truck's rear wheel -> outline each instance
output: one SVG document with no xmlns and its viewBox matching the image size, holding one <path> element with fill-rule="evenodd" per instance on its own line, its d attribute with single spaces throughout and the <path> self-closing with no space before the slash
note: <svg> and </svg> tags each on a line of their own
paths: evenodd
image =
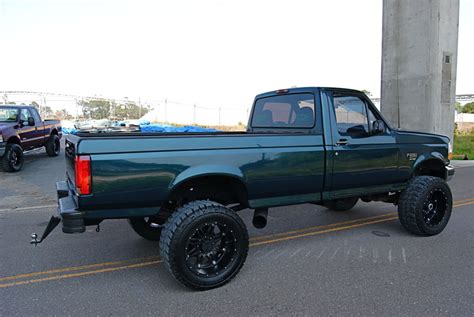
<svg viewBox="0 0 474 317">
<path fill-rule="evenodd" d="M 24 161 L 23 150 L 21 146 L 17 144 L 8 144 L 6 148 L 5 152 L 2 158 L 2 164 L 4 171 L 9 172 L 17 172 L 21 170 Z"/>
<path fill-rule="evenodd" d="M 346 211 L 351 209 L 355 206 L 358 201 L 358 197 L 350 197 L 352 198 L 348 198 L 333 200 L 324 201 L 324 206 L 331 210 L 336 211 Z"/>
<path fill-rule="evenodd" d="M 451 215 L 452 207 L 452 194 L 450 188 L 443 179 L 437 177 L 427 176 L 418 176 L 411 180 L 406 189 L 401 193 L 398 208 L 398 212 L 400 221 L 404 228 L 410 232 L 422 236 L 430 236 L 438 234 L 443 231 L 447 224 Z"/>
<path fill-rule="evenodd" d="M 51 135 L 47 142 L 45 146 L 46 150 L 48 156 L 55 157 L 53 156 L 58 156 L 60 152 L 60 140 L 58 136 L 59 135 L 52 134 L 54 135 Z"/>
<path fill-rule="evenodd" d="M 152 241 L 159 241 L 160 239 L 162 229 L 163 225 L 163 221 L 154 217 L 146 217 L 142 218 L 132 218 L 128 220 L 132 228 L 137 234 L 146 239 Z"/>
<path fill-rule="evenodd" d="M 241 218 L 232 210 L 212 201 L 199 200 L 191 202 L 178 209 L 167 221 L 162 232 L 160 244 L 160 253 L 162 259 L 174 277 L 187 287 L 199 290 L 205 290 L 221 286 L 230 281 L 239 271 L 246 260 L 249 244 L 248 232 Z"/>
</svg>

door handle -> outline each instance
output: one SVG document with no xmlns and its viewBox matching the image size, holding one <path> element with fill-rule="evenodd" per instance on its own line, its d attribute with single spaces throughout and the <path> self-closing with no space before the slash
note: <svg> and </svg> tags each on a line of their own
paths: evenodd
<svg viewBox="0 0 474 317">
<path fill-rule="evenodd" d="M 346 139 L 341 139 L 336 142 L 336 146 L 346 145 L 349 144 L 348 140 Z"/>
</svg>

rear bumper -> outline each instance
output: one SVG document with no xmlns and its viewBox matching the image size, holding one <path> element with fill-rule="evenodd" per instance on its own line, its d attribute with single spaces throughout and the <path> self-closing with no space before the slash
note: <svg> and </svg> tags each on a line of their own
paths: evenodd
<svg viewBox="0 0 474 317">
<path fill-rule="evenodd" d="M 58 212 L 60 217 L 62 221 L 62 231 L 65 233 L 80 233 L 85 232 L 85 212 L 77 210 L 77 206 L 72 192 L 69 187 L 67 181 L 61 181 L 56 183 L 56 188 L 58 200 Z"/>
<path fill-rule="evenodd" d="M 445 177 L 446 181 L 447 181 L 451 180 L 455 173 L 455 169 L 454 167 L 450 165 L 446 165 L 445 168 Z"/>
</svg>

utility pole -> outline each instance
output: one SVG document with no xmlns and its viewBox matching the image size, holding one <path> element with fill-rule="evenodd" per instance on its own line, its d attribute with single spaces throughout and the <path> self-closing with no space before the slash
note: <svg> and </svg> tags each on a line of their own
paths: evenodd
<svg viewBox="0 0 474 317">
<path fill-rule="evenodd" d="M 140 96 L 138 100 L 139 112 L 139 118 L 141 118 L 141 103 Z"/>
<path fill-rule="evenodd" d="M 194 124 L 196 124 L 196 104 L 194 104 Z"/>
</svg>

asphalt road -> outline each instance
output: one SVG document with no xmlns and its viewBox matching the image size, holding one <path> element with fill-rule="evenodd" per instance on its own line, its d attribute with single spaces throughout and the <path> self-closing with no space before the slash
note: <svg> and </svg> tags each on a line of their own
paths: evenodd
<svg viewBox="0 0 474 317">
<path fill-rule="evenodd" d="M 438 236 L 424 238 L 410 235 L 398 223 L 395 206 L 381 203 L 359 203 L 349 212 L 332 212 L 318 206 L 306 205 L 277 208 L 270 210 L 267 229 L 258 230 L 251 227 L 251 212 L 247 210 L 240 212 L 251 234 L 251 249 L 246 263 L 237 277 L 224 287 L 204 292 L 193 292 L 176 283 L 159 260 L 157 244 L 144 240 L 134 233 L 125 220 L 104 221 L 98 234 L 92 227 L 85 234 L 67 235 L 57 229 L 46 241 L 35 248 L 29 244 L 31 232 L 41 233 L 51 214 L 55 213 L 54 181 L 64 179 L 64 157 L 50 158 L 43 152 L 28 154 L 23 171 L 16 174 L 0 173 L 0 316 L 53 315 L 320 315 L 411 315 L 425 316 L 442 315 L 472 316 L 474 311 L 474 167 L 463 167 L 458 169 L 451 185 L 455 200 L 455 207 L 448 227 Z"/>
</svg>

